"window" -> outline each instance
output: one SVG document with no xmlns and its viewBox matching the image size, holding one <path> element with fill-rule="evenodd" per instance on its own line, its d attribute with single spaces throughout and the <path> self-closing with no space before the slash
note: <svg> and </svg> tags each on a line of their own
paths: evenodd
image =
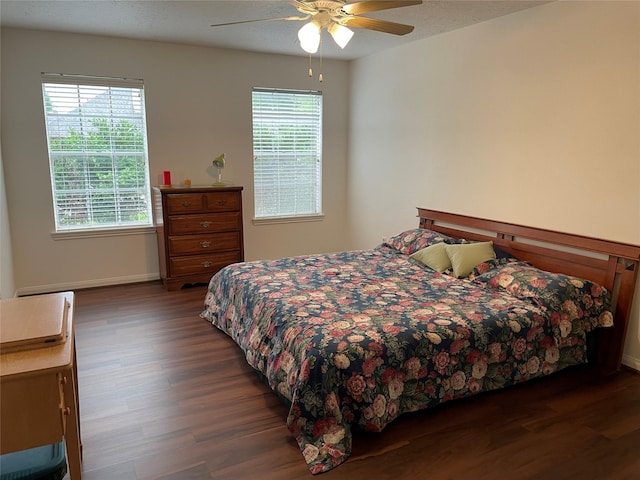
<svg viewBox="0 0 640 480">
<path fill-rule="evenodd" d="M 43 74 L 42 81 L 51 181 L 52 185 L 56 232 L 112 228 L 151 226 L 152 222 L 143 87 L 142 80 L 119 79 L 52 74 Z"/>
<path fill-rule="evenodd" d="M 254 190 L 256 219 L 276 219 L 309 217 L 322 215 L 321 182 L 322 159 L 321 155 L 322 137 L 322 93 L 315 91 L 295 91 L 254 88 L 252 96 L 253 120 Z"/>
</svg>

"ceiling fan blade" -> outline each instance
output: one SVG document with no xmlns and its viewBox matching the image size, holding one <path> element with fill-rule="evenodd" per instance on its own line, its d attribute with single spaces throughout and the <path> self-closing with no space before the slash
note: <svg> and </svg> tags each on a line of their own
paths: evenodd
<svg viewBox="0 0 640 480">
<path fill-rule="evenodd" d="M 313 14 L 318 12 L 318 10 L 311 5 L 308 4 L 303 1 L 299 0 L 292 0 L 291 4 L 302 13 L 309 14 Z"/>
<path fill-rule="evenodd" d="M 380 0 L 368 0 L 344 5 L 341 9 L 348 14 L 353 15 L 357 15 L 370 12 L 415 5 L 419 5 L 423 3 L 422 0 L 410 1 L 396 1 L 390 0 L 386 1 Z"/>
<path fill-rule="evenodd" d="M 345 19 L 340 23 L 352 27 L 372 30 L 398 35 L 404 35 L 414 31 L 414 26 L 401 24 L 382 20 L 364 17 L 352 17 Z"/>
<path fill-rule="evenodd" d="M 307 20 L 310 16 L 303 17 L 289 16 L 290 17 L 267 18 L 250 20 L 231 22 L 215 24 L 210 25 L 211 27 L 215 27 L 240 24 L 260 22 L 269 21 L 280 21 Z"/>
</svg>

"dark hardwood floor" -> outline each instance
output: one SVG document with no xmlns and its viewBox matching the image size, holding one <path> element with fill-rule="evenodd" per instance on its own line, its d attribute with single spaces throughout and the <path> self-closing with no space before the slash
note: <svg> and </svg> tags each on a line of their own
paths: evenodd
<svg viewBox="0 0 640 480">
<path fill-rule="evenodd" d="M 167 293 L 159 282 L 76 291 L 76 325 L 82 436 L 84 448 L 84 479 L 89 480 L 313 479 L 284 423 L 288 408 L 254 375 L 237 346 L 225 335 L 199 317 L 206 289 L 202 286 Z M 532 383 L 445 404 L 430 410 L 402 417 L 380 434 L 356 434 L 351 459 L 318 479 L 492 479 L 640 479 L 640 374 L 627 370 L 608 378 L 597 377 L 587 368 L 579 367 Z"/>
</svg>

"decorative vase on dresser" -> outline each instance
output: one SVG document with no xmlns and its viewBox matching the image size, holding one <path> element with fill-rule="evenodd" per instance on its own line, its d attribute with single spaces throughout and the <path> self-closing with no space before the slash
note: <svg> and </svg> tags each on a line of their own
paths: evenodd
<svg viewBox="0 0 640 480">
<path fill-rule="evenodd" d="M 225 266 L 244 260 L 242 205 L 242 186 L 210 187 L 154 187 L 154 205 L 159 257 L 160 274 L 163 282 L 168 290 L 176 290 L 187 284 L 208 283 L 213 274 Z"/>
</svg>

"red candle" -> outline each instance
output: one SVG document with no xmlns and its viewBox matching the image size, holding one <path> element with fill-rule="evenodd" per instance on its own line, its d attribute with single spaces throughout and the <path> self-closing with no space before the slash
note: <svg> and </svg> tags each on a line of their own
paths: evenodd
<svg viewBox="0 0 640 480">
<path fill-rule="evenodd" d="M 163 185 L 171 185 L 171 175 L 170 171 L 163 171 Z"/>
</svg>

